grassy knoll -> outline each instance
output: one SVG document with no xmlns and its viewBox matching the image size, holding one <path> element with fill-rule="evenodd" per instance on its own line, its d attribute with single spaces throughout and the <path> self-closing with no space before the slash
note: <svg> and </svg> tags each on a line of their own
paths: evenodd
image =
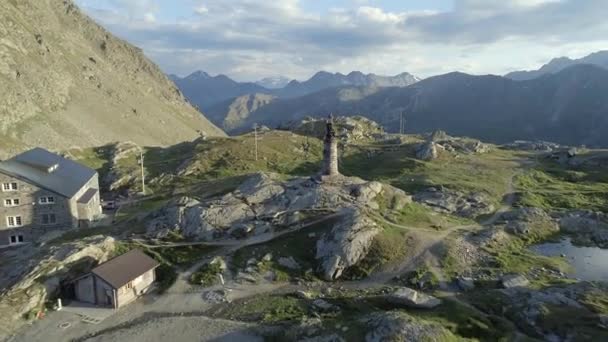
<svg viewBox="0 0 608 342">
<path fill-rule="evenodd" d="M 588 209 L 602 211 L 608 211 L 608 175 L 602 167 L 581 166 L 577 167 L 561 165 L 553 161 L 541 160 L 531 169 L 517 178 L 517 190 L 521 193 L 518 205 L 548 209 Z"/>
<path fill-rule="evenodd" d="M 381 150 L 376 153 L 368 153 L 369 149 L 356 148 L 348 149 L 343 158 L 342 169 L 345 174 L 357 176 L 366 179 L 382 181 L 398 187 L 408 192 L 414 192 L 432 186 L 442 185 L 454 190 L 468 192 L 483 192 L 489 195 L 496 203 L 500 202 L 507 189 L 510 178 L 519 164 L 515 161 L 519 156 L 516 152 L 495 149 L 485 154 L 471 155 L 442 153 L 439 159 L 429 162 L 422 161 L 415 159 L 415 144 L 401 146 L 393 150 Z"/>
</svg>

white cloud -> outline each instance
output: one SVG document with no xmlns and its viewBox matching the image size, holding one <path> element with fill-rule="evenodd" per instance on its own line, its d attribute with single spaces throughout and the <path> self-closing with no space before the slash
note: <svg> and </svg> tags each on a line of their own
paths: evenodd
<svg viewBox="0 0 608 342">
<path fill-rule="evenodd" d="M 193 16 L 172 24 L 150 19 L 160 15 L 156 1 L 150 0 L 110 0 L 117 6 L 124 6 L 125 11 L 101 12 L 90 6 L 85 8 L 112 31 L 140 46 L 168 72 L 184 74 L 199 68 L 214 73 L 225 73 L 238 79 L 257 79 L 263 76 L 281 74 L 291 77 L 304 78 L 321 69 L 345 72 L 357 69 L 366 72 L 393 74 L 405 71 L 424 76 L 457 70 L 474 73 L 502 73 L 513 69 L 538 67 L 538 61 L 570 53 L 583 54 L 608 46 L 608 21 L 608 8 L 604 0 L 456 0 L 454 10 L 447 12 L 433 12 L 389 11 L 378 6 L 376 1 L 353 1 L 351 8 L 334 8 L 322 13 L 306 12 L 301 5 L 303 0 L 205 0 L 204 6 L 192 7 L 201 2 L 188 0 Z M 124 13 L 128 13 L 132 20 L 125 20 Z"/>
<path fill-rule="evenodd" d="M 194 12 L 199 15 L 204 15 L 208 13 L 209 11 L 209 10 L 206 6 L 202 5 L 200 5 L 194 9 Z"/>
<path fill-rule="evenodd" d="M 147 23 L 155 23 L 156 21 L 156 15 L 155 17 L 154 13 L 149 12 L 144 14 L 144 21 Z"/>
</svg>

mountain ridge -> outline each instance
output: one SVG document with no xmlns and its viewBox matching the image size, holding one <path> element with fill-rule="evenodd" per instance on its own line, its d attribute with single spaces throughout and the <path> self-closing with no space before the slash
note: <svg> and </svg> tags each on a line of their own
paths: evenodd
<svg viewBox="0 0 608 342">
<path fill-rule="evenodd" d="M 126 139 L 145 145 L 166 145 L 196 138 L 201 133 L 221 136 L 225 134 L 186 102 L 182 94 L 157 66 L 148 60 L 139 48 L 115 37 L 87 16 L 70 0 L 46 0 L 38 1 L 0 2 L 0 34 L 4 37 L 0 43 L 0 91 L 4 95 L 0 101 L 0 128 L 3 138 L 0 142 L 0 155 L 8 156 L 33 146 L 41 146 L 52 149 L 92 146 Z"/>
<path fill-rule="evenodd" d="M 608 90 L 608 70 L 592 65 L 583 64 L 571 66 L 557 73 L 526 81 L 517 81 L 504 77 L 492 75 L 475 76 L 457 72 L 431 77 L 407 87 L 391 87 L 372 90 L 364 88 L 334 88 L 292 99 L 280 99 L 249 114 L 242 127 L 250 127 L 254 122 L 274 127 L 309 116 L 324 116 L 328 113 L 339 115 L 362 115 L 381 124 L 389 131 L 398 132 L 400 117 L 405 112 L 406 132 L 420 133 L 441 129 L 458 136 L 468 136 L 496 143 L 505 143 L 520 139 L 529 140 L 539 139 L 572 145 L 608 146 L 608 138 L 601 133 L 608 128 L 608 100 L 604 95 Z M 360 94 L 359 98 L 350 98 L 343 96 L 349 92 Z"/>
<path fill-rule="evenodd" d="M 592 53 L 579 59 L 571 59 L 567 57 L 562 57 L 554 58 L 548 63 L 542 66 L 538 70 L 516 71 L 506 74 L 505 77 L 516 80 L 528 80 L 540 77 L 544 75 L 558 72 L 573 65 L 584 64 L 592 64 L 603 68 L 608 69 L 608 50 Z"/>
<path fill-rule="evenodd" d="M 313 93 L 324 89 L 349 85 L 354 86 L 379 87 L 396 86 L 406 86 L 419 81 L 420 79 L 406 72 L 393 76 L 381 76 L 374 74 L 364 74 L 359 71 L 353 71 L 346 75 L 339 73 L 332 73 L 325 71 L 319 71 L 309 79 L 305 81 L 290 80 L 284 87 L 271 89 L 262 86 L 258 83 L 246 82 L 238 82 L 225 75 L 210 76 L 207 72 L 198 70 L 185 77 L 179 77 L 171 74 L 171 77 L 190 102 L 204 110 L 210 109 L 230 99 L 235 100 L 244 95 L 264 94 L 282 98 L 297 97 Z"/>
</svg>

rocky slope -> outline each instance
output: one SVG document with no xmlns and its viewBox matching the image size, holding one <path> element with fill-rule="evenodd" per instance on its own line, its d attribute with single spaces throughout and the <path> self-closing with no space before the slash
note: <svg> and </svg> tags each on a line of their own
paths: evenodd
<svg viewBox="0 0 608 342">
<path fill-rule="evenodd" d="M 254 94 L 245 95 L 222 102 L 211 107 L 206 112 L 208 117 L 212 122 L 226 131 L 230 131 L 241 127 L 242 123 L 248 119 L 250 114 L 275 100 L 277 97 L 267 94 L 256 93 Z"/>
<path fill-rule="evenodd" d="M 517 71 L 509 73 L 505 77 L 515 80 L 528 80 L 540 77 L 544 75 L 556 73 L 570 66 L 581 64 L 591 64 L 608 69 L 608 51 L 600 51 L 578 59 L 572 59 L 565 57 L 555 58 L 537 70 L 525 71 Z"/>
<path fill-rule="evenodd" d="M 177 88 L 157 67 L 144 56 L 141 50 L 113 36 L 81 12 L 71 0 L 1 1 L 0 6 L 0 92 L 0 134 L 4 137 L 0 143 L 0 153 L 7 155 L 35 145 L 58 149 L 74 146 L 89 146 L 127 139 L 145 145 L 164 145 L 194 138 L 202 131 L 209 135 L 220 135 L 224 134 L 187 103 Z"/>
</svg>

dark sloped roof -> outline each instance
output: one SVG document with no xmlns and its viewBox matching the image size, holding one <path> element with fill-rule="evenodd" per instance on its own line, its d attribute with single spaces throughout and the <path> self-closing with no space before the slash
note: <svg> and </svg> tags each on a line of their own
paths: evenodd
<svg viewBox="0 0 608 342">
<path fill-rule="evenodd" d="M 78 199 L 77 203 L 86 204 L 90 202 L 93 197 L 98 193 L 98 189 L 90 188 Z"/>
<path fill-rule="evenodd" d="M 81 164 L 64 158 L 58 155 L 41 148 L 35 148 L 0 163 L 0 172 L 2 172 L 25 179 L 32 183 L 67 197 L 72 198 L 96 173 L 96 171 Z"/>
<path fill-rule="evenodd" d="M 121 288 L 129 282 L 160 265 L 157 261 L 151 258 L 139 250 L 135 249 L 110 260 L 100 265 L 92 270 L 92 273 L 96 275 L 105 281 L 114 288 L 117 289 Z"/>
</svg>

